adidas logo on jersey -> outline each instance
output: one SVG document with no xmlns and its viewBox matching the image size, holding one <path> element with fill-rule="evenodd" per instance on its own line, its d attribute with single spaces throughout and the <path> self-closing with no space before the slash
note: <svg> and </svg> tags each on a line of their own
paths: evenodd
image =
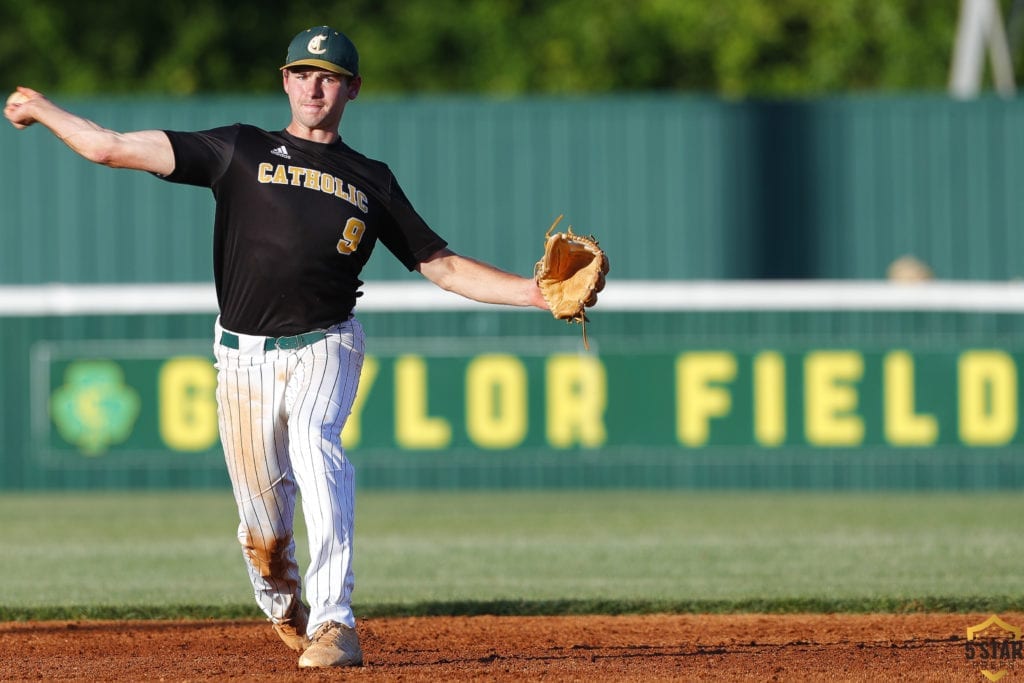
<svg viewBox="0 0 1024 683">
<path fill-rule="evenodd" d="M 291 160 L 291 158 L 285 146 L 283 145 L 279 147 L 271 150 L 270 153 L 283 158 Z"/>
</svg>

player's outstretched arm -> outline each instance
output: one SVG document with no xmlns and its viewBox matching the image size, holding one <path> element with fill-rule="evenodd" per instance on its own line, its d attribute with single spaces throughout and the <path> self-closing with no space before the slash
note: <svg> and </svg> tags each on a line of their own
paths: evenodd
<svg viewBox="0 0 1024 683">
<path fill-rule="evenodd" d="M 96 163 L 112 167 L 141 170 L 166 175 L 174 170 L 173 150 L 165 133 L 153 130 L 124 133 L 108 130 L 91 121 L 71 113 L 59 107 L 38 92 L 24 87 L 19 87 L 8 98 L 3 115 L 17 128 L 21 129 L 38 122 L 50 130 L 70 148 L 83 157 Z"/>
<path fill-rule="evenodd" d="M 418 265 L 418 271 L 427 279 L 443 289 L 483 303 L 519 306 L 532 306 L 546 310 L 548 306 L 534 280 L 507 272 L 483 262 L 462 256 L 445 247 Z"/>
</svg>

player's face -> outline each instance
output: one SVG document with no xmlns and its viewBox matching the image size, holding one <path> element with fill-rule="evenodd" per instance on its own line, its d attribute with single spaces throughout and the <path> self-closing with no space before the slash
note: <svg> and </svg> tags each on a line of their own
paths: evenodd
<svg viewBox="0 0 1024 683">
<path fill-rule="evenodd" d="M 347 77 L 324 70 L 310 69 L 286 69 L 283 73 L 284 90 L 288 95 L 294 124 L 305 130 L 336 133 L 347 101 L 355 98 L 360 85 L 359 77 Z"/>
</svg>

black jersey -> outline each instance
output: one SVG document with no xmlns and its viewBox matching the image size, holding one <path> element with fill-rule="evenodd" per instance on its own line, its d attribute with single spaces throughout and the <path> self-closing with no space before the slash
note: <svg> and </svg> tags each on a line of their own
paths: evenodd
<svg viewBox="0 0 1024 683">
<path fill-rule="evenodd" d="M 199 132 L 166 131 L 174 151 L 175 169 L 165 180 L 212 188 L 216 203 L 214 230 L 214 274 L 222 324 L 226 329 L 253 335 L 282 336 L 326 328 L 349 317 L 363 282 L 358 278 L 378 239 L 409 269 L 447 245 L 420 217 L 402 191 L 388 166 L 358 153 L 339 140 L 331 144 L 314 143 L 282 132 L 268 132 L 252 126 L 238 124 Z"/>
</svg>

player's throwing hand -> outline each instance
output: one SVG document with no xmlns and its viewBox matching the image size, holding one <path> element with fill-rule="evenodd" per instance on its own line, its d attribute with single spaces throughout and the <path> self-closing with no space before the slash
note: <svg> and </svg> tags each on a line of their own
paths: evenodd
<svg viewBox="0 0 1024 683">
<path fill-rule="evenodd" d="M 24 87 L 19 87 L 7 97 L 4 111 L 4 115 L 11 123 L 15 128 L 24 129 L 36 121 L 29 113 L 29 108 L 24 106 L 28 101 L 42 96 L 35 91 Z"/>
</svg>

